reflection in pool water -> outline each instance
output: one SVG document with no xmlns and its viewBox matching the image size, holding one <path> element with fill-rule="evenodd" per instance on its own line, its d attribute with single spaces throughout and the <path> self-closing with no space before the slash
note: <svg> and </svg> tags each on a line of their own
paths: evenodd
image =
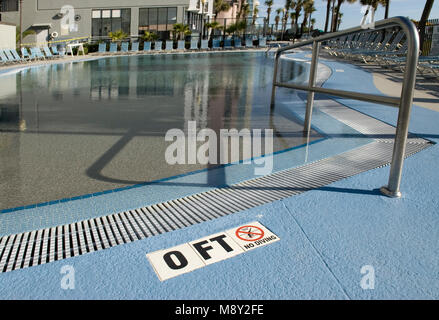
<svg viewBox="0 0 439 320">
<path fill-rule="evenodd" d="M 270 113 L 269 103 L 272 78 L 272 61 L 262 53 L 219 53 L 214 54 L 114 57 L 74 63 L 57 64 L 27 69 L 0 78 L 0 172 L 0 209 L 77 196 L 168 177 L 208 167 L 203 165 L 185 165 L 171 166 L 166 163 L 164 158 L 166 147 L 170 144 L 164 140 L 165 133 L 172 128 L 187 130 L 187 121 L 197 121 L 197 129 L 210 128 L 218 132 L 221 128 L 258 129 L 273 128 L 275 133 L 274 151 L 282 150 L 305 143 L 301 123 L 284 110 L 276 110 Z M 222 185 L 224 180 L 217 176 L 202 182 L 209 185 Z M 294 73 L 282 76 L 289 77 L 300 75 L 303 70 L 296 66 Z M 310 141 L 319 138 L 319 134 L 313 133 Z"/>
</svg>

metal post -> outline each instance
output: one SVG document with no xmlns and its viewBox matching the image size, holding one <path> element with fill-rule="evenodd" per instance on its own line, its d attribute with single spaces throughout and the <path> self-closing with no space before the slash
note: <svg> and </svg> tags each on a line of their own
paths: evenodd
<svg viewBox="0 0 439 320">
<path fill-rule="evenodd" d="M 20 0 L 19 3 L 20 16 L 19 17 L 19 29 L 20 27 L 19 41 L 20 51 L 22 46 L 23 25 L 23 21 L 22 23 L 23 17 L 23 0 Z"/>
<path fill-rule="evenodd" d="M 264 17 L 264 21 L 263 34 L 264 38 L 267 34 L 267 19 L 268 18 Z"/>
<path fill-rule="evenodd" d="M 312 59 L 311 63 L 309 79 L 308 84 L 308 88 L 310 89 L 315 86 L 316 79 L 317 73 L 318 62 L 320 47 L 320 43 L 314 40 L 313 44 Z M 308 95 L 306 110 L 304 126 L 304 132 L 306 133 L 310 132 L 311 128 L 311 122 L 314 100 L 314 92 L 310 91 L 309 90 Z"/>
<path fill-rule="evenodd" d="M 223 33 L 223 48 L 225 47 L 226 33 L 227 24 L 227 20 L 228 19 L 224 18 L 224 22 Z"/>
<path fill-rule="evenodd" d="M 419 34 L 414 25 L 404 20 L 405 24 L 402 26 L 406 34 L 408 45 L 406 68 L 404 76 L 404 80 L 402 88 L 401 99 L 399 110 L 393 154 L 388 185 L 381 188 L 381 192 L 385 195 L 391 197 L 401 197 L 400 186 L 405 155 L 409 125 L 411 109 L 413 102 L 414 91 L 416 80 L 418 57 L 420 46 Z"/>
<path fill-rule="evenodd" d="M 201 47 L 202 41 L 204 38 L 204 12 L 205 0 L 201 0 L 202 9 L 201 22 L 200 38 L 199 43 L 200 49 Z"/>
<path fill-rule="evenodd" d="M 285 8 L 283 8 L 283 15 L 282 22 L 282 26 L 281 41 L 283 41 L 285 28 L 286 22 L 286 15 L 287 13 Z"/>
<path fill-rule="evenodd" d="M 275 55 L 274 71 L 273 80 L 272 92 L 271 101 L 271 109 L 273 109 L 275 105 L 275 96 L 277 81 L 278 76 L 277 75 L 278 71 L 278 67 L 279 63 L 280 52 L 278 50 Z"/>
</svg>

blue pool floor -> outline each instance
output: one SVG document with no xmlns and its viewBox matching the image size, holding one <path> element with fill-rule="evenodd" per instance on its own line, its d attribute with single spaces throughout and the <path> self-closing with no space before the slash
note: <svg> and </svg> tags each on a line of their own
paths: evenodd
<svg viewBox="0 0 439 320">
<path fill-rule="evenodd" d="M 438 195 L 439 173 L 437 169 L 439 148 L 435 145 L 406 159 L 402 186 L 403 198 L 391 199 L 379 195 L 377 189 L 388 181 L 389 167 L 372 170 L 306 193 L 201 224 L 90 254 L 31 268 L 0 274 L 0 296 L 5 299 L 20 298 L 80 299 L 308 299 L 439 299 L 439 238 Z M 184 243 L 255 220 L 260 222 L 280 237 L 278 242 L 169 280 L 160 282 L 146 258 L 146 253 Z M 435 142 L 439 142 L 437 127 L 439 113 L 414 106 L 410 131 Z M 327 86 L 342 85 L 345 90 L 353 89 L 358 82 L 345 81 L 350 78 L 369 80 L 363 83 L 366 91 L 376 91 L 368 74 L 359 68 L 334 62 L 324 62 L 333 69 L 344 69 L 343 77 L 337 73 L 327 82 Z M 350 107 L 392 124 L 396 123 L 396 109 L 344 100 L 338 100 Z M 65 264 L 75 268 L 75 290 L 63 290 L 59 284 L 63 275 L 59 272 Z M 375 268 L 375 289 L 363 290 L 359 283 L 363 276 L 360 271 L 366 264 Z"/>
</svg>

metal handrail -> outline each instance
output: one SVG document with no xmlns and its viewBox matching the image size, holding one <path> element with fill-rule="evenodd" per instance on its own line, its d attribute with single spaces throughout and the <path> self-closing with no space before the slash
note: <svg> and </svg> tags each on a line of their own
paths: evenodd
<svg viewBox="0 0 439 320">
<path fill-rule="evenodd" d="M 375 23 L 375 27 L 372 31 L 398 26 L 403 30 L 406 35 L 407 41 L 407 52 L 406 65 L 401 95 L 399 98 L 387 97 L 386 96 L 331 89 L 316 87 L 316 73 L 321 42 L 347 35 L 355 33 L 368 31 L 360 26 L 337 32 L 328 34 L 285 47 L 278 49 L 276 53 L 271 103 L 271 109 L 275 104 L 275 95 L 276 87 L 282 87 L 299 90 L 308 91 L 308 97 L 305 116 L 304 131 L 309 133 L 311 128 L 311 120 L 314 101 L 314 93 L 322 93 L 335 96 L 357 100 L 395 106 L 399 106 L 395 140 L 388 184 L 380 189 L 383 194 L 390 197 L 401 197 L 400 187 L 407 140 L 411 109 L 413 102 L 414 92 L 419 51 L 420 47 L 419 36 L 416 26 L 407 18 L 403 17 L 395 17 L 388 19 L 379 21 Z M 308 86 L 287 83 L 278 82 L 278 76 L 279 60 L 282 54 L 292 49 L 306 46 L 312 44 L 312 58 Z"/>
<path fill-rule="evenodd" d="M 272 49 L 276 49 L 276 46 L 279 50 L 281 47 L 282 46 L 278 43 L 274 44 L 273 46 L 269 46 L 265 53 L 266 55 L 267 56 L 270 50 L 271 51 Z"/>
</svg>

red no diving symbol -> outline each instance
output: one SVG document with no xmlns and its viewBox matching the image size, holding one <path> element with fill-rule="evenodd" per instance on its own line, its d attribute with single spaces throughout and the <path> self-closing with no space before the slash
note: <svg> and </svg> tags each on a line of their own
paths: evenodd
<svg viewBox="0 0 439 320">
<path fill-rule="evenodd" d="M 238 238 L 245 241 L 255 241 L 261 239 L 264 235 L 264 231 L 260 228 L 256 226 L 243 226 L 239 228 L 238 228 L 235 233 Z"/>
</svg>

